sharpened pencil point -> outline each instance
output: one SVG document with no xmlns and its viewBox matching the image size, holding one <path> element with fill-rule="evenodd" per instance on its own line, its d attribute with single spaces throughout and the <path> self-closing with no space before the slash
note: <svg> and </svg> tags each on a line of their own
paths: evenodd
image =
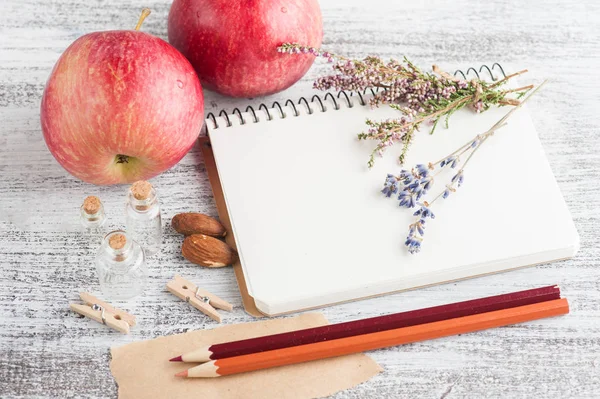
<svg viewBox="0 0 600 399">
<path fill-rule="evenodd" d="M 176 377 L 187 377 L 188 375 L 188 370 L 185 370 L 179 373 L 175 374 Z"/>
<path fill-rule="evenodd" d="M 182 356 L 179 356 L 175 357 L 169 360 L 171 362 L 182 362 L 183 360 L 182 361 Z"/>
</svg>

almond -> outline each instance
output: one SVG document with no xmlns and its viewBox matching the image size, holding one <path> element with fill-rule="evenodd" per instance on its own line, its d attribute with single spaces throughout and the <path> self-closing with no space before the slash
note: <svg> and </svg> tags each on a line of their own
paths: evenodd
<svg viewBox="0 0 600 399">
<path fill-rule="evenodd" d="M 173 217 L 171 224 L 174 229 L 178 232 L 185 235 L 202 234 L 214 237 L 224 237 L 226 234 L 226 230 L 220 222 L 209 216 L 199 213 L 182 213 Z"/>
<path fill-rule="evenodd" d="M 202 234 L 194 234 L 185 238 L 182 247 L 182 253 L 185 258 L 191 262 L 202 266 L 213 267 L 221 267 L 233 264 L 237 259 L 237 252 L 227 244 L 215 238 Z"/>
</svg>

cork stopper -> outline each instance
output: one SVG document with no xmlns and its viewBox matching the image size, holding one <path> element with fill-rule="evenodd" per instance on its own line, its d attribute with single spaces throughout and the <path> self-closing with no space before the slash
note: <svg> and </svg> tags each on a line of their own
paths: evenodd
<svg viewBox="0 0 600 399">
<path fill-rule="evenodd" d="M 140 200 L 146 200 L 149 196 L 151 192 L 152 188 L 152 186 L 149 182 L 141 180 L 136 182 L 131 186 L 131 191 L 135 199 Z"/>
<path fill-rule="evenodd" d="M 127 237 L 123 234 L 118 233 L 113 235 L 109 238 L 109 246 L 113 249 L 118 250 L 123 248 L 127 242 L 126 238 Z"/>
<path fill-rule="evenodd" d="M 100 200 L 98 197 L 94 196 L 89 196 L 84 199 L 83 205 L 83 209 L 86 214 L 91 215 L 96 214 L 100 209 L 102 205 Z"/>
</svg>

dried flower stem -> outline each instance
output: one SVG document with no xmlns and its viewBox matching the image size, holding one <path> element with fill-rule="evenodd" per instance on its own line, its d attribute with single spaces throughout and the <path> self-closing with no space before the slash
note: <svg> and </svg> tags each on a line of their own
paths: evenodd
<svg viewBox="0 0 600 399">
<path fill-rule="evenodd" d="M 491 83 L 474 79 L 470 81 L 462 80 L 443 71 L 436 65 L 432 66 L 434 74 L 423 72 L 406 58 L 401 63 L 393 59 L 386 63 L 376 56 L 368 56 L 361 60 L 350 59 L 316 48 L 290 43 L 283 43 L 277 50 L 282 53 L 297 54 L 310 54 L 326 58 L 330 62 L 336 61 L 333 66 L 335 74 L 319 78 L 314 82 L 314 87 L 321 90 L 331 89 L 362 92 L 374 88 L 382 89 L 369 100 L 371 106 L 387 104 L 401 113 L 401 117 L 379 121 L 367 120 L 368 131 L 358 134 L 360 140 L 374 140 L 378 143 L 372 152 L 368 163 L 369 167 L 373 166 L 375 155 L 382 156 L 386 149 L 398 142 L 404 143 L 398 160 L 403 163 L 415 132 L 419 130 L 423 122 L 428 121 L 432 123 L 431 133 L 433 133 L 442 117 L 447 128 L 450 116 L 466 106 L 471 106 L 477 113 L 486 111 L 493 105 L 503 106 L 507 105 L 516 106 L 520 104 L 519 98 L 532 89 L 533 85 L 524 86 L 517 89 L 502 90 L 498 88 L 512 78 L 528 71 L 523 70 L 507 76 L 499 81 Z M 508 98 L 511 93 L 515 93 L 517 98 Z"/>
<path fill-rule="evenodd" d="M 470 140 L 453 152 L 434 163 L 429 163 L 429 168 L 432 169 L 446 159 L 452 156 L 456 155 L 460 152 L 459 156 L 468 150 L 472 143 L 474 139 L 470 139 Z M 501 125 L 496 124 L 490 129 L 484 133 L 480 134 L 481 140 L 486 139 L 490 136 L 497 130 L 505 126 L 506 123 L 499 124 Z"/>
<path fill-rule="evenodd" d="M 432 67 L 433 72 L 449 80 L 457 82 L 461 80 L 458 77 L 451 75 L 448 73 L 444 71 L 438 66 L 435 63 Z"/>
<path fill-rule="evenodd" d="M 506 125 L 506 120 L 538 91 L 546 82 L 543 82 L 525 98 L 522 102 L 507 113 L 487 131 L 476 136 L 447 156 L 434 163 L 418 164 L 411 170 L 401 170 L 398 175 L 387 174 L 382 192 L 387 197 L 397 194 L 400 207 L 413 208 L 418 205 L 419 209 L 412 214 L 417 218 L 409 227 L 408 235 L 405 242 L 409 252 L 413 254 L 421 250 L 427 219 L 434 219 L 435 215 L 431 210 L 431 206 L 440 198 L 447 198 L 459 188 L 464 180 L 464 171 L 474 155 L 489 138 L 499 129 Z M 434 185 L 438 175 L 445 169 L 452 169 L 459 168 L 445 188 L 430 201 L 418 202 L 422 197 L 426 197 L 429 191 Z M 465 161 L 461 163 L 461 156 L 470 151 Z"/>
<path fill-rule="evenodd" d="M 512 78 L 523 74 L 528 72 L 528 70 L 526 69 L 508 75 L 506 76 L 502 79 L 498 81 L 491 85 L 492 88 L 496 87 L 503 84 Z"/>
<path fill-rule="evenodd" d="M 443 115 L 458 107 L 463 105 L 468 102 L 469 98 L 463 98 L 451 103 L 446 107 L 440 110 L 435 112 L 416 119 L 411 122 L 413 124 L 419 124 L 424 121 L 434 118 L 438 116 Z M 389 130 L 392 132 L 401 130 L 402 126 Z M 380 136 L 373 136 L 373 138 L 377 138 Z"/>
<path fill-rule="evenodd" d="M 513 89 L 505 90 L 504 89 L 504 93 L 509 93 L 516 92 L 527 91 L 534 88 L 534 85 L 528 85 L 526 86 L 525 86 Z"/>
</svg>

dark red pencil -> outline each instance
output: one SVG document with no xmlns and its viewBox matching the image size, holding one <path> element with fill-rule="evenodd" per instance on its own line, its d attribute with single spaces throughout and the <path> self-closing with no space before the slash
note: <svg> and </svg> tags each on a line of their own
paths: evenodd
<svg viewBox="0 0 600 399">
<path fill-rule="evenodd" d="M 217 344 L 201 348 L 174 358 L 169 361 L 201 362 L 302 345 L 389 330 L 445 320 L 542 302 L 561 298 L 558 285 L 539 288 L 432 307 L 365 319 L 289 332 L 243 340 Z"/>
</svg>

